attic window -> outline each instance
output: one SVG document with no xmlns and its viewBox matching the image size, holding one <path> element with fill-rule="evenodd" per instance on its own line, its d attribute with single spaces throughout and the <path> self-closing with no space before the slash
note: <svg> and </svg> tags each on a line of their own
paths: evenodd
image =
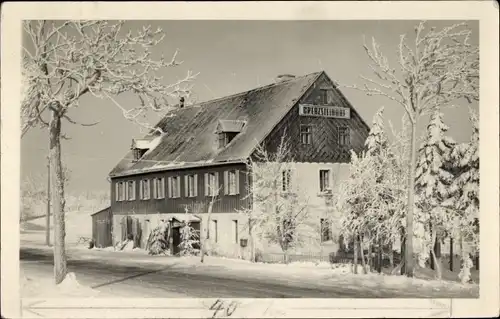
<svg viewBox="0 0 500 319">
<path fill-rule="evenodd" d="M 142 139 L 133 139 L 132 142 L 131 149 L 133 153 L 133 161 L 137 161 L 141 159 L 144 155 L 151 147 L 151 143 L 153 139 L 154 138 L 144 138 Z"/>
<path fill-rule="evenodd" d="M 138 161 L 139 159 L 143 157 L 143 156 L 147 151 L 147 149 L 142 149 L 136 148 L 134 149 L 133 150 L 133 155 L 134 161 Z"/>
<path fill-rule="evenodd" d="M 216 131 L 218 135 L 218 147 L 223 148 L 229 144 L 242 130 L 246 123 L 247 122 L 235 120 L 219 120 Z"/>
<path fill-rule="evenodd" d="M 223 148 L 228 144 L 235 138 L 238 133 L 232 132 L 219 132 L 219 148 Z"/>
</svg>

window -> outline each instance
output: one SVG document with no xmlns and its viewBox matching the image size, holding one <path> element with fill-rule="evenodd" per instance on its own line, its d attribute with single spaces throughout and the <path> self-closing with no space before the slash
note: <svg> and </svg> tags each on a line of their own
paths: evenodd
<svg viewBox="0 0 500 319">
<path fill-rule="evenodd" d="M 141 180 L 140 185 L 139 196 L 141 200 L 149 200 L 151 195 L 150 194 L 150 181 L 147 179 L 143 180 Z"/>
<path fill-rule="evenodd" d="M 132 201 L 136 199 L 135 192 L 136 188 L 135 187 L 135 181 L 128 181 L 127 184 L 127 200 Z"/>
<path fill-rule="evenodd" d="M 300 127 L 301 143 L 307 145 L 313 144 L 312 143 L 312 126 L 310 125 L 301 125 Z"/>
<path fill-rule="evenodd" d="M 180 176 L 176 176 L 172 177 L 169 177 L 168 180 L 168 192 L 169 198 L 179 198 L 180 196 Z"/>
<path fill-rule="evenodd" d="M 338 130 L 338 136 L 339 142 L 338 140 L 339 145 L 350 145 L 350 135 L 349 128 L 347 127 L 339 127 Z"/>
<path fill-rule="evenodd" d="M 330 224 L 327 220 L 322 218 L 321 220 L 320 218 L 321 230 L 321 242 L 324 242 L 332 240 L 332 233 L 331 229 Z"/>
<path fill-rule="evenodd" d="M 238 244 L 238 220 L 233 220 L 232 223 L 232 236 L 234 239 L 236 244 L 237 242 Z"/>
<path fill-rule="evenodd" d="M 162 199 L 165 197 L 164 184 L 164 179 L 163 177 L 161 178 L 155 178 L 153 181 L 153 198 L 158 199 Z"/>
<path fill-rule="evenodd" d="M 185 175 L 185 196 L 188 197 L 196 197 L 197 195 L 197 174 L 193 174 L 191 175 Z"/>
<path fill-rule="evenodd" d="M 218 183 L 218 178 L 219 174 L 215 172 L 210 172 L 212 173 L 205 173 L 204 183 L 205 187 L 205 196 L 212 196 L 217 195 L 219 186 Z"/>
<path fill-rule="evenodd" d="M 320 103 L 324 105 L 328 104 L 328 90 L 326 89 L 321 89 L 320 92 Z"/>
<path fill-rule="evenodd" d="M 124 182 L 117 182 L 115 185 L 115 197 L 116 201 L 124 201 L 126 197 L 126 191 L 125 187 Z"/>
<path fill-rule="evenodd" d="M 236 132 L 220 132 L 218 133 L 219 137 L 219 148 L 223 148 L 233 140 L 234 138 L 238 133 Z"/>
<path fill-rule="evenodd" d="M 232 171 L 225 171 L 224 174 L 224 193 L 227 195 L 234 195 L 239 194 L 239 172 L 238 170 L 234 170 Z"/>
<path fill-rule="evenodd" d="M 213 240 L 216 244 L 218 240 L 218 238 L 217 221 L 218 220 L 211 220 L 209 231 L 209 238 L 213 239 Z"/>
<path fill-rule="evenodd" d="M 291 179 L 291 170 L 289 169 L 287 169 L 282 171 L 282 190 L 283 192 L 287 192 L 290 191 Z"/>
<path fill-rule="evenodd" d="M 320 192 L 323 192 L 327 190 L 327 189 L 331 189 L 330 186 L 330 170 L 320 170 Z"/>
</svg>

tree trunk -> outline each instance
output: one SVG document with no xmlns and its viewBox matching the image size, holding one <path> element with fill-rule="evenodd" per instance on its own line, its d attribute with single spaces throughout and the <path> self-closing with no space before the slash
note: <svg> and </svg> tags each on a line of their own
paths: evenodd
<svg viewBox="0 0 500 319">
<path fill-rule="evenodd" d="M 394 262 L 394 255 L 393 244 L 391 241 L 389 244 L 389 259 L 390 267 L 393 268 L 395 267 Z"/>
<path fill-rule="evenodd" d="M 371 237 L 369 237 L 369 240 L 367 246 L 368 246 L 367 251 L 368 252 L 367 257 L 367 264 L 372 270 L 372 265 L 373 261 L 372 256 L 373 245 L 371 243 Z"/>
<path fill-rule="evenodd" d="M 433 251 L 435 248 L 434 241 L 433 239 L 431 243 L 430 256 L 430 266 L 432 270 L 436 270 L 435 267 L 435 260 L 434 256 Z M 431 234 L 433 234 L 433 227 L 431 222 L 429 222 L 429 228 L 431 232 Z M 434 235 L 430 235 L 432 236 Z"/>
<path fill-rule="evenodd" d="M 413 277 L 414 266 L 413 259 L 413 223 L 414 201 L 415 186 L 416 164 L 416 136 L 417 124 L 416 119 L 411 124 L 411 145 L 410 168 L 408 174 L 408 201 L 407 205 L 406 228 L 405 251 L 404 257 L 405 261 L 405 270 L 404 272 L 407 277 Z"/>
<path fill-rule="evenodd" d="M 450 237 L 450 251 L 449 253 L 450 257 L 449 268 L 452 273 L 454 269 L 454 267 L 453 263 L 454 261 L 454 255 L 453 248 L 454 242 L 453 244 L 453 239 L 454 238 Z"/>
<path fill-rule="evenodd" d="M 58 284 L 64 280 L 67 272 L 67 265 L 65 251 L 65 213 L 64 185 L 61 158 L 61 119 L 56 110 L 51 110 L 50 131 L 50 148 L 49 153 L 51 169 L 51 182 L 52 190 L 51 195 L 52 199 L 54 222 L 54 273 L 55 283 Z"/>
<path fill-rule="evenodd" d="M 253 229 L 252 218 L 249 218 L 249 222 L 248 220 L 249 226 L 249 230 L 250 248 L 250 261 L 253 262 L 251 263 L 256 262 L 255 251 L 255 241 L 253 233 Z"/>
<path fill-rule="evenodd" d="M 354 252 L 353 261 L 353 273 L 356 274 L 358 273 L 358 266 L 357 268 L 358 262 L 358 245 L 357 236 L 355 236 L 354 239 L 354 244 L 353 248 Z"/>
<path fill-rule="evenodd" d="M 400 271 L 401 269 L 401 275 L 405 275 L 406 271 L 406 262 L 405 258 L 406 254 L 405 255 L 406 243 L 406 238 L 404 237 L 403 236 L 401 242 L 400 255 L 401 259 L 400 262 L 401 266 Z"/>
<path fill-rule="evenodd" d="M 52 245 L 50 243 L 50 221 L 51 203 L 51 199 L 50 201 L 51 194 L 50 190 L 51 186 L 50 180 L 51 178 L 50 161 L 50 157 L 47 157 L 48 162 L 47 165 L 48 170 L 47 183 L 47 199 L 46 226 L 46 245 L 48 246 Z M 50 145 L 49 143 L 49 147 L 50 149 Z"/>
<path fill-rule="evenodd" d="M 209 204 L 207 216 L 207 222 L 205 234 L 204 234 L 201 247 L 200 256 L 201 254 L 200 261 L 202 264 L 204 261 L 204 256 L 206 252 L 206 246 L 208 238 L 210 223 L 211 219 L 211 215 L 213 208 L 213 200 L 211 200 L 211 202 Z"/>
<path fill-rule="evenodd" d="M 377 262 L 377 269 L 378 273 L 381 273 L 382 271 L 383 258 L 382 257 L 382 249 L 383 251 L 382 242 L 380 238 L 378 241 Z"/>
<path fill-rule="evenodd" d="M 433 262 L 433 269 L 437 270 L 436 271 L 436 277 L 439 281 L 442 277 L 441 264 L 440 254 L 439 256 L 436 252 L 436 244 L 438 240 L 438 238 L 435 230 L 433 228 L 432 233 L 432 244 L 431 255 Z"/>
<path fill-rule="evenodd" d="M 364 252 L 362 242 L 363 241 L 362 237 L 358 237 L 358 241 L 359 249 L 361 257 L 361 262 L 364 273 L 365 274 L 367 274 L 367 266 L 365 260 Z"/>
</svg>

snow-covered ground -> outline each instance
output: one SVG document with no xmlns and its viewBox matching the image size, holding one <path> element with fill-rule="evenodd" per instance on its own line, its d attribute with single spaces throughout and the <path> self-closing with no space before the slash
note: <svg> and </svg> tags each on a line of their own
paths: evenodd
<svg viewBox="0 0 500 319">
<path fill-rule="evenodd" d="M 45 298 L 58 298 L 77 297 L 86 298 L 97 297 L 101 293 L 97 290 L 82 285 L 77 281 L 75 273 L 70 272 L 60 284 L 55 285 L 54 280 L 51 276 L 40 276 L 40 272 L 36 274 L 32 272 L 28 274 L 21 268 L 21 280 L 20 285 L 23 297 L 26 298 L 43 296 Z"/>
<path fill-rule="evenodd" d="M 123 251 L 115 251 L 113 247 L 101 249 L 88 249 L 82 244 L 77 244 L 80 237 L 91 237 L 91 218 L 88 212 L 67 213 L 66 219 L 67 233 L 66 247 L 69 259 L 102 262 L 119 265 L 140 266 L 141 264 L 167 266 L 182 272 L 199 273 L 225 274 L 261 280 L 277 280 L 284 282 L 308 283 L 317 286 L 330 286 L 335 285 L 348 287 L 352 289 L 369 289 L 382 291 L 395 290 L 415 291 L 416 295 L 420 292 L 422 297 L 437 294 L 474 297 L 479 295 L 479 284 L 462 284 L 450 281 L 413 278 L 372 273 L 368 274 L 352 274 L 349 265 L 331 265 L 325 262 L 318 263 L 308 262 L 294 262 L 287 265 L 281 264 L 253 263 L 243 260 L 215 257 L 206 257 L 203 265 L 198 257 L 181 257 L 149 256 L 145 251 L 138 249 Z M 37 293 L 51 293 L 56 294 L 67 291 L 69 295 L 81 293 L 98 294 L 94 291 L 90 292 L 75 284 L 75 278 L 71 274 L 69 286 L 78 286 L 78 289 L 66 289 L 65 286 L 53 287 L 51 274 L 33 273 L 34 268 L 30 267 L 31 274 L 26 274 L 21 277 L 23 285 L 23 295 Z M 41 218 L 21 224 L 21 248 L 29 248 L 51 254 L 52 248 L 45 246 L 45 219 Z M 46 287 L 50 288 L 50 292 L 44 292 Z"/>
<path fill-rule="evenodd" d="M 74 259 L 99 262 L 103 262 L 110 265 L 115 264 L 132 266 L 149 265 L 168 266 L 170 269 L 186 273 L 225 274 L 238 277 L 251 278 L 258 280 L 278 280 L 284 282 L 290 282 L 310 284 L 317 286 L 341 286 L 351 289 L 368 289 L 379 290 L 383 292 L 389 290 L 414 291 L 417 296 L 419 292 L 424 296 L 437 295 L 441 292 L 445 297 L 448 293 L 454 296 L 478 296 L 480 286 L 476 284 L 461 284 L 457 282 L 439 280 L 427 280 L 407 277 L 373 273 L 365 274 L 352 274 L 349 265 L 342 264 L 332 265 L 326 263 L 294 262 L 287 265 L 277 264 L 253 263 L 243 260 L 215 257 L 206 257 L 202 264 L 199 257 L 179 257 L 149 256 L 145 251 L 138 249 L 126 252 L 122 251 L 115 251 L 111 248 L 90 250 L 83 247 L 68 248 L 68 258 Z M 42 250 L 49 251 L 49 247 L 35 246 L 30 247 Z"/>
</svg>

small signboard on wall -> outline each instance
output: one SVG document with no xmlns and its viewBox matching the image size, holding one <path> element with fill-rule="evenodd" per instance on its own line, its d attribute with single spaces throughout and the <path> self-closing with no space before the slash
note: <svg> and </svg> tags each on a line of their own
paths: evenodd
<svg viewBox="0 0 500 319">
<path fill-rule="evenodd" d="M 350 110 L 349 108 L 333 106 L 323 106 L 307 104 L 299 104 L 299 115 L 302 116 L 323 117 L 328 118 L 335 118 L 350 119 Z"/>
</svg>

